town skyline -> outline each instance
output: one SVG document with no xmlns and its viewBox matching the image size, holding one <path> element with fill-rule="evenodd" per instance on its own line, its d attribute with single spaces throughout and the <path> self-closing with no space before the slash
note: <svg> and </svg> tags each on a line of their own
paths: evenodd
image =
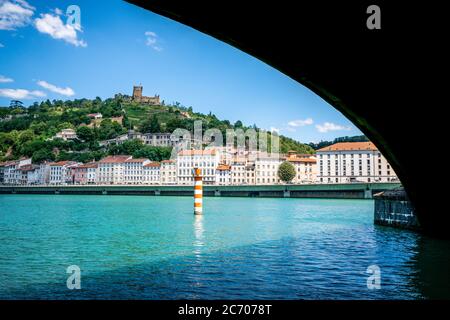
<svg viewBox="0 0 450 320">
<path fill-rule="evenodd" d="M 144 86 L 144 94 L 150 96 L 157 94 L 168 103 L 178 102 L 203 113 L 213 112 L 220 118 L 232 121 L 240 120 L 249 125 L 255 124 L 266 130 L 276 130 L 282 134 L 302 142 L 315 142 L 332 139 L 341 136 L 362 134 L 352 123 L 313 92 L 260 61 L 228 45 L 180 24 L 120 1 L 112 1 L 108 6 L 86 1 L 77 1 L 81 15 L 81 27 L 72 29 L 66 22 L 66 9 L 72 4 L 67 1 L 50 1 L 43 4 L 35 1 L 21 2 L 10 0 L 2 2 L 3 21 L 0 25 L 0 55 L 2 59 L 0 71 L 0 105 L 7 106 L 11 100 L 21 100 L 28 106 L 34 101 L 78 99 L 99 97 L 105 100 L 117 93 L 131 94 L 130 85 L 140 84 Z M 15 20 L 3 19 L 7 13 L 6 4 L 18 6 L 23 14 Z M 28 53 L 26 62 L 18 52 Z M 124 14 L 120 17 L 116 16 L 118 11 Z M 120 19 L 130 22 L 123 25 Z M 115 37 L 105 37 L 113 32 Z M 258 112 L 251 111 L 258 105 Z M 99 16 L 98 12 L 106 13 Z"/>
</svg>

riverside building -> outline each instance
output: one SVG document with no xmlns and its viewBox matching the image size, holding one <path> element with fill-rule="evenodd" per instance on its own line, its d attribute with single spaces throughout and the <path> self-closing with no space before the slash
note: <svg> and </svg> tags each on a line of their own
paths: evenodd
<svg viewBox="0 0 450 320">
<path fill-rule="evenodd" d="M 363 182 L 394 182 L 398 181 L 396 174 L 385 158 L 372 142 L 345 142 L 334 144 L 330 146 L 317 150 L 318 168 L 318 183 L 340 183 Z"/>
</svg>

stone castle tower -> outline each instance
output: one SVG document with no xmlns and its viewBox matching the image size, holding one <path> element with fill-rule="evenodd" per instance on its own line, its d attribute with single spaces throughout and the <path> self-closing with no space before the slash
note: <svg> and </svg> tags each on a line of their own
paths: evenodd
<svg viewBox="0 0 450 320">
<path fill-rule="evenodd" d="M 133 96 L 132 94 L 133 100 L 138 100 L 142 98 L 143 87 L 141 86 L 133 86 Z"/>
<path fill-rule="evenodd" d="M 156 95 L 152 97 L 143 96 L 143 86 L 139 85 L 140 86 L 133 86 L 133 90 L 132 101 L 135 101 L 141 103 L 155 105 L 160 105 L 160 99 L 159 95 Z"/>
</svg>

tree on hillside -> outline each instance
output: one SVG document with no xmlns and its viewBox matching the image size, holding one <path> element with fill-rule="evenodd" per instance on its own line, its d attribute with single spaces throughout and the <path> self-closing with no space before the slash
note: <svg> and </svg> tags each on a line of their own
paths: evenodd
<svg viewBox="0 0 450 320">
<path fill-rule="evenodd" d="M 10 103 L 10 108 L 14 109 L 18 108 L 22 108 L 23 106 L 23 102 L 18 100 L 11 100 Z"/>
<path fill-rule="evenodd" d="M 292 181 L 296 174 L 295 167 L 290 162 L 286 161 L 282 162 L 284 163 L 281 163 L 278 169 L 278 177 L 284 182 L 288 183 Z"/>
<path fill-rule="evenodd" d="M 156 115 L 154 115 L 149 119 L 145 120 L 140 127 L 140 132 L 145 133 L 154 133 L 161 132 L 161 128 L 157 118 Z"/>
<path fill-rule="evenodd" d="M 32 162 L 35 163 L 40 163 L 46 161 L 52 161 L 55 159 L 55 155 L 50 151 L 46 149 L 42 149 L 35 151 L 32 156 Z"/>
<path fill-rule="evenodd" d="M 89 142 L 93 141 L 95 137 L 94 132 L 92 129 L 86 126 L 81 126 L 77 128 L 76 133 L 79 139 Z"/>
<path fill-rule="evenodd" d="M 171 154 L 172 148 L 170 147 L 163 147 L 145 146 L 144 144 L 143 148 L 132 153 L 132 156 L 136 158 L 147 158 L 153 161 L 160 161 L 164 160 L 169 159 Z"/>
<path fill-rule="evenodd" d="M 116 137 L 121 134 L 125 133 L 127 131 L 121 125 L 116 122 L 112 122 L 111 119 L 104 119 L 101 123 L 99 128 L 98 131 L 98 138 L 101 140 L 111 139 Z"/>
</svg>

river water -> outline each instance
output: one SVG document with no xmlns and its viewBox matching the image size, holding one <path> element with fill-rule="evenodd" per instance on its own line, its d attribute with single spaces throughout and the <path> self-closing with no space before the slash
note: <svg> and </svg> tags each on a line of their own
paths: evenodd
<svg viewBox="0 0 450 320">
<path fill-rule="evenodd" d="M 429 238 L 412 232 L 373 225 L 373 200 L 282 199 L 240 198 L 204 198 L 204 217 L 193 216 L 193 199 L 188 197 L 28 195 L 0 195 L 0 299 L 421 299 L 450 298 L 450 242 Z M 68 290 L 66 283 L 68 277 L 67 266 L 77 265 L 81 271 L 81 290 Z M 368 289 L 368 266 L 377 266 L 380 271 L 380 289 Z"/>
</svg>

